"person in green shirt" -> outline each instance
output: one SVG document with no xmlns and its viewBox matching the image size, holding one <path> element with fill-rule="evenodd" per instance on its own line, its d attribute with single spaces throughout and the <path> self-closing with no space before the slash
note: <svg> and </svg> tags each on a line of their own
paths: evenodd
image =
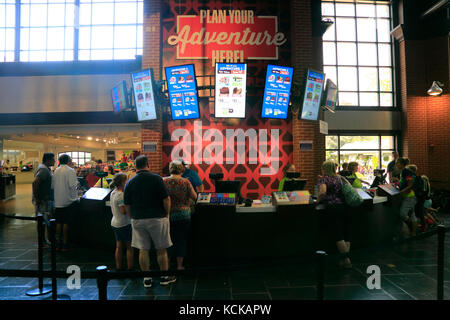
<svg viewBox="0 0 450 320">
<path fill-rule="evenodd" d="M 283 191 L 285 181 L 288 179 L 287 176 L 287 172 L 295 172 L 295 165 L 288 163 L 283 169 L 283 177 L 279 184 L 278 192 L 279 191 Z"/>
<path fill-rule="evenodd" d="M 357 173 L 359 164 L 356 162 L 350 162 L 348 168 L 348 169 L 351 173 L 351 175 L 347 176 L 347 178 L 354 179 L 352 186 L 355 188 L 362 188 L 362 185 L 363 183 L 368 185 L 369 187 L 370 185 L 371 184 L 363 180 L 362 181 L 363 177 L 358 171 Z"/>
<path fill-rule="evenodd" d="M 94 187 L 107 188 L 109 187 L 109 185 L 107 181 L 107 179 L 113 179 L 115 174 L 114 166 L 110 165 L 108 167 L 108 175 L 102 179 L 99 179 L 94 186 Z M 103 183 L 100 182 L 104 181 L 103 182 Z"/>
</svg>

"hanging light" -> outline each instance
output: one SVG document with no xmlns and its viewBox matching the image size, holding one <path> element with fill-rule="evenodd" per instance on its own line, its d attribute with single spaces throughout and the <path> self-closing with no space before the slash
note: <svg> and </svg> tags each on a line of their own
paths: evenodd
<svg viewBox="0 0 450 320">
<path fill-rule="evenodd" d="M 441 87 L 444 85 L 438 81 L 433 81 L 431 88 L 427 91 L 428 95 L 433 96 L 437 96 L 441 94 L 442 94 L 443 90 Z"/>
</svg>

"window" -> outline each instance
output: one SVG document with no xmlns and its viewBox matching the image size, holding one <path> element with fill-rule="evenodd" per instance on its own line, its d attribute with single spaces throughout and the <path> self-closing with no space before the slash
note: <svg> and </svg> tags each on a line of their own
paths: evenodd
<svg viewBox="0 0 450 320">
<path fill-rule="evenodd" d="M 100 2 L 95 0 L 80 0 L 79 60 L 99 60 L 122 59 L 134 59 L 136 55 L 141 55 L 143 46 L 143 29 L 142 25 L 143 21 L 143 1 L 125 0 L 110 0 Z"/>
<path fill-rule="evenodd" d="M 69 151 L 67 152 L 60 153 L 59 152 L 58 157 L 64 154 L 65 154 L 69 155 L 74 163 L 79 166 L 81 165 L 85 165 L 85 163 L 91 161 L 91 153 L 89 152 L 80 152 L 76 151 L 72 152 L 73 151 Z"/>
<path fill-rule="evenodd" d="M 335 23 L 323 34 L 323 53 L 324 71 L 329 79 L 336 83 L 339 89 L 339 107 L 349 106 L 372 107 L 394 107 L 392 55 L 392 46 L 390 33 L 391 25 L 390 5 L 386 2 L 378 1 L 344 1 L 332 1 L 322 0 L 322 18 L 331 20 Z"/>
<path fill-rule="evenodd" d="M 135 59 L 137 55 L 142 55 L 143 41 L 143 0 L 20 0 L 16 6 L 16 0 L 0 0 L 0 58 L 2 62 L 19 60 L 20 62 L 41 61 L 105 60 L 114 60 Z M 20 22 L 15 19 L 18 14 Z M 16 38 L 21 40 L 16 44 Z"/>
<path fill-rule="evenodd" d="M 374 179 L 373 170 L 378 168 L 386 170 L 389 162 L 393 160 L 392 153 L 396 148 L 396 141 L 395 136 L 389 135 L 369 135 L 365 136 L 359 135 L 328 135 L 326 138 L 326 159 L 336 161 L 341 167 L 344 162 L 358 162 L 359 166 L 358 170 L 364 177 L 366 181 L 371 183 Z"/>
<path fill-rule="evenodd" d="M 14 61 L 15 37 L 15 0 L 0 0 L 0 62 L 9 62 Z"/>
<path fill-rule="evenodd" d="M 56 61 L 73 60 L 74 55 L 73 51 L 74 47 L 74 19 L 75 5 L 74 0 L 21 0 L 20 13 L 20 61 Z"/>
</svg>

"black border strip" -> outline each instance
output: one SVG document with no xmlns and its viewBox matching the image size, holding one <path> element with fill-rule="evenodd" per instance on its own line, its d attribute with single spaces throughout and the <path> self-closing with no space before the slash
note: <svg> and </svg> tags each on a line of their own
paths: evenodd
<svg viewBox="0 0 450 320">
<path fill-rule="evenodd" d="M 0 125 L 5 126 L 41 125 L 82 124 L 107 124 L 130 123 L 137 123 L 137 117 L 135 112 L 130 111 L 121 113 L 116 115 L 111 111 L 107 111 L 103 112 L 65 112 L 43 113 L 6 113 L 0 114 Z"/>
</svg>

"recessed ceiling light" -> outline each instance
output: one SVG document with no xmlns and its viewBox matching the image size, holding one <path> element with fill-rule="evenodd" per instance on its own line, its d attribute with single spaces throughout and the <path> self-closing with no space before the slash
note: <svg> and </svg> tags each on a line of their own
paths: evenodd
<svg viewBox="0 0 450 320">
<path fill-rule="evenodd" d="M 94 138 L 91 137 L 86 138 L 90 141 Z"/>
<path fill-rule="evenodd" d="M 81 137 L 79 136 L 75 137 L 78 139 Z"/>
</svg>

